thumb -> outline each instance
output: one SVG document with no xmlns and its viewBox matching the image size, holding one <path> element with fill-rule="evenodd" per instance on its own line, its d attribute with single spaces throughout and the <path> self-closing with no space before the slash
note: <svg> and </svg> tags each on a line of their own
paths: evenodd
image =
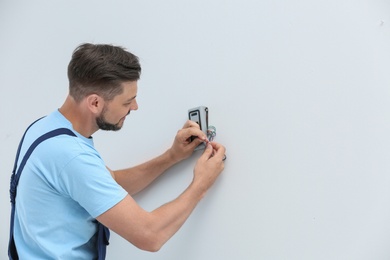
<svg viewBox="0 0 390 260">
<path fill-rule="evenodd" d="M 207 160 L 211 157 L 213 153 L 213 149 L 212 145 L 208 143 L 205 150 L 204 151 L 201 157 L 203 160 Z"/>
</svg>

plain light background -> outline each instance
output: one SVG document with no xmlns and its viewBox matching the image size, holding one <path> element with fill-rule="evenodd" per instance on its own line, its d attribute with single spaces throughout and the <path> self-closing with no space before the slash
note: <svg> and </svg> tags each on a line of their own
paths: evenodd
<svg viewBox="0 0 390 260">
<path fill-rule="evenodd" d="M 313 0 L 168 1 L 50 1 L 46 0 L 28 1 L 0 0 L 0 132 L 1 146 L 0 205 L 3 218 L 0 227 L 0 259 L 6 259 L 9 229 L 9 179 L 17 146 L 26 127 L 34 120 L 60 107 L 67 94 L 66 68 L 75 47 L 83 42 L 108 43 L 124 46 L 140 58 L 143 70 L 138 96 L 139 110 L 130 114 L 121 132 L 98 132 L 94 136 L 96 146 L 109 166 L 115 169 L 135 165 L 159 154 L 170 146 L 177 131 L 186 122 L 188 109 L 200 105 L 209 106 L 209 123 L 217 128 L 217 140 L 227 147 L 225 171 L 179 232 L 157 253 L 142 252 L 112 232 L 107 259 L 126 259 L 213 260 L 217 259 L 334 260 L 390 259 L 390 2 L 386 0 Z M 176 166 L 149 188 L 135 197 L 142 207 L 151 210 L 177 197 L 191 181 L 193 167 L 201 152 L 196 152 L 190 159 Z"/>
</svg>

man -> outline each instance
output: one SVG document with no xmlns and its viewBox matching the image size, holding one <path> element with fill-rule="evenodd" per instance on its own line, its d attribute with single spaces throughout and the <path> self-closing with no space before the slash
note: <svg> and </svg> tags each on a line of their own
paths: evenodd
<svg viewBox="0 0 390 260">
<path fill-rule="evenodd" d="M 120 47 L 109 45 L 84 44 L 75 49 L 68 67 L 69 93 L 63 105 L 56 111 L 33 124 L 27 131 L 22 144 L 18 165 L 31 144 L 43 134 L 58 128 L 69 128 L 76 136 L 63 135 L 55 136 L 40 143 L 32 153 L 23 170 L 17 189 L 14 227 L 13 231 L 16 248 L 20 259 L 93 259 L 97 257 L 97 238 L 98 222 L 112 230 L 139 248 L 150 251 L 157 251 L 183 224 L 224 168 L 223 158 L 226 149 L 216 142 L 208 142 L 207 138 L 196 123 L 187 120 L 182 129 L 178 131 L 172 146 L 160 156 L 140 165 L 126 169 L 113 171 L 107 167 L 93 146 L 92 134 L 99 130 L 118 130 L 123 126 L 126 116 L 133 110 L 139 109 L 136 99 L 138 89 L 137 84 L 141 70 L 137 57 Z M 190 156 L 197 145 L 203 142 L 208 143 L 206 149 L 195 165 L 193 181 L 179 197 L 151 212 L 142 209 L 131 196 L 143 189 L 170 167 Z"/>
</svg>

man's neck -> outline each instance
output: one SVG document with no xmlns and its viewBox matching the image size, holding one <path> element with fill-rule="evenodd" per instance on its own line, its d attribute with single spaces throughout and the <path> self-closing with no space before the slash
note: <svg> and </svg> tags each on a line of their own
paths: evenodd
<svg viewBox="0 0 390 260">
<path fill-rule="evenodd" d="M 72 97 L 68 95 L 63 105 L 59 108 L 59 112 L 68 120 L 72 123 L 73 129 L 88 139 L 95 132 L 98 130 L 93 116 L 83 104 L 83 101 L 77 103 Z"/>
</svg>

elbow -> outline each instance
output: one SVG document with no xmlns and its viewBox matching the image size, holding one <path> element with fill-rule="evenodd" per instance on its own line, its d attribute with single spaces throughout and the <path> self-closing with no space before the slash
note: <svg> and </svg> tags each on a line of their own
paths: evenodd
<svg viewBox="0 0 390 260">
<path fill-rule="evenodd" d="M 139 249 L 150 252 L 154 253 L 159 251 L 162 247 L 162 244 L 158 243 L 156 243 L 149 241 L 150 242 L 140 245 L 136 245 Z"/>
<path fill-rule="evenodd" d="M 142 250 L 150 252 L 158 252 L 162 247 L 165 243 L 164 239 L 154 233 L 150 232 L 146 232 L 138 239 L 135 241 L 133 241 L 133 245 Z M 145 234 L 148 233 L 150 234 Z"/>
<path fill-rule="evenodd" d="M 152 246 L 154 247 L 149 247 L 142 250 L 154 253 L 158 252 L 161 248 L 161 246 Z"/>
</svg>

